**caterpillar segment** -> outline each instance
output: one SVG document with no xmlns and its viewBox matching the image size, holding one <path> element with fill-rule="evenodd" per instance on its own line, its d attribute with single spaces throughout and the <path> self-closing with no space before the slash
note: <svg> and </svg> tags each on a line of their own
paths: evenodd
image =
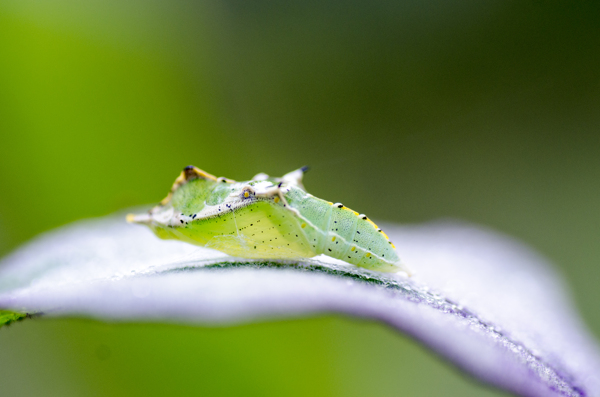
<svg viewBox="0 0 600 397">
<path fill-rule="evenodd" d="M 189 243 L 214 249 L 236 257 L 251 258 L 293 259 L 308 258 L 323 254 L 362 267 L 383 272 L 403 272 L 411 276 L 411 271 L 400 261 L 392 244 L 385 233 L 367 217 L 352 210 L 339 203 L 333 203 L 315 197 L 304 190 L 302 179 L 307 167 L 290 172 L 279 179 L 260 173 L 250 181 L 238 182 L 222 177 L 218 178 L 195 167 L 189 165 L 178 177 L 166 198 L 145 214 L 126 216 L 129 222 L 147 225 L 159 238 L 181 240 Z"/>
</svg>

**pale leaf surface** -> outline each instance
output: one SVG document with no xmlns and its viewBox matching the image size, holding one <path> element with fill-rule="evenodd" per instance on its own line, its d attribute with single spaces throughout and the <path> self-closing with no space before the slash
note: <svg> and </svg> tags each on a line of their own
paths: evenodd
<svg viewBox="0 0 600 397">
<path fill-rule="evenodd" d="M 380 320 L 415 338 L 471 375 L 516 394 L 526 396 L 600 396 L 600 364 L 597 347 L 571 304 L 560 280 L 544 260 L 521 245 L 505 237 L 470 225 L 442 223 L 411 227 L 383 226 L 405 262 L 418 273 L 412 278 L 367 271 L 323 256 L 310 260 L 288 262 L 254 261 L 231 258 L 221 253 L 175 241 L 161 241 L 145 228 L 128 224 L 119 216 L 82 222 L 45 234 L 0 261 L 0 308 L 14 312 L 50 316 L 83 316 L 108 321 L 148 321 L 216 325 L 305 316 L 321 313 L 337 313 Z"/>
</svg>

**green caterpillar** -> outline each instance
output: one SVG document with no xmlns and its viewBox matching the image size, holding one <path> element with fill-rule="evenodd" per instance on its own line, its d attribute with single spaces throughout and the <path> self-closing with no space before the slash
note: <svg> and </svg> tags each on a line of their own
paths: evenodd
<svg viewBox="0 0 600 397">
<path fill-rule="evenodd" d="M 301 181 L 306 167 L 290 172 L 279 179 L 260 173 L 250 181 L 238 182 L 225 178 L 218 178 L 193 166 L 187 166 L 176 180 L 168 196 L 158 205 L 145 214 L 127 216 L 127 221 L 148 225 L 158 237 L 165 239 L 175 239 L 218 250 L 233 256 L 247 258 L 293 259 L 308 258 L 322 254 L 362 267 L 383 272 L 404 272 L 410 275 L 410 270 L 400 262 L 394 246 L 385 233 L 366 216 L 358 213 L 339 203 L 332 203 L 315 197 L 305 191 Z"/>
</svg>

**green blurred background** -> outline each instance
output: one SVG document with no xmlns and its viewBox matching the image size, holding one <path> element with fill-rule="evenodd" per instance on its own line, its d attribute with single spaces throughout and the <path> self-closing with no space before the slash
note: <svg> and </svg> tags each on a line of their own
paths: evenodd
<svg viewBox="0 0 600 397">
<path fill-rule="evenodd" d="M 3 0 L 0 9 L 0 256 L 40 233 L 78 219 L 104 215 L 129 206 L 160 201 L 183 166 L 193 164 L 220 176 L 244 180 L 261 171 L 278 175 L 306 164 L 313 166 L 304 183 L 314 195 L 346 204 L 376 219 L 410 224 L 448 217 L 480 223 L 518 238 L 550 258 L 568 282 L 576 303 L 595 335 L 599 337 L 600 181 L 600 2 L 406 1 L 227 1 Z M 411 340 L 379 324 L 331 316 L 321 318 L 248 325 L 225 329 L 141 324 L 118 325 L 82 320 L 29 320 L 0 330 L 0 389 L 4 395 L 85 396 L 210 395 L 418 396 L 423 395 L 490 396 L 503 394 L 476 384 Z"/>
</svg>

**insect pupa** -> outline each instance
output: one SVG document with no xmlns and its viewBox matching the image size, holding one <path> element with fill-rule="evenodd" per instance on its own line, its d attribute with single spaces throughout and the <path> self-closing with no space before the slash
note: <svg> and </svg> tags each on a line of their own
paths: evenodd
<svg viewBox="0 0 600 397">
<path fill-rule="evenodd" d="M 393 245 L 386 234 L 366 216 L 350 209 L 341 204 L 320 199 L 306 192 L 301 179 L 308 168 L 304 167 L 277 178 L 261 173 L 248 181 L 238 182 L 222 177 L 218 178 L 193 166 L 187 166 L 177 178 L 166 198 L 145 214 L 127 216 L 127 221 L 146 225 L 161 239 L 175 239 L 217 250 L 236 257 L 269 259 L 293 259 L 308 258 L 323 254 L 364 268 L 385 272 L 403 272 L 411 275 L 410 269 L 400 261 Z"/>
</svg>

